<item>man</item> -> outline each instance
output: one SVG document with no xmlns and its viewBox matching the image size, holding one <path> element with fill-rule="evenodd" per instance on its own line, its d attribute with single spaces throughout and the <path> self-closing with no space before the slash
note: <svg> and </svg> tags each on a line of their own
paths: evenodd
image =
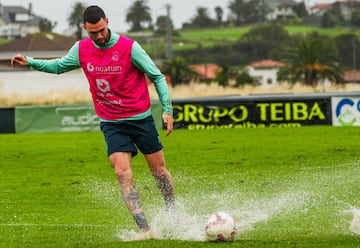
<svg viewBox="0 0 360 248">
<path fill-rule="evenodd" d="M 90 6 L 83 12 L 83 25 L 88 34 L 89 38 L 76 42 L 65 56 L 61 58 L 48 60 L 41 60 L 19 54 L 14 55 L 11 59 L 11 65 L 28 66 L 40 71 L 59 74 L 73 70 L 81 67 L 88 80 L 95 110 L 101 121 L 100 126 L 106 141 L 108 157 L 118 179 L 123 199 L 133 218 L 138 227 L 146 234 L 150 229 L 142 209 L 140 197 L 134 185 L 131 163 L 131 158 L 137 154 L 137 148 L 142 152 L 162 194 L 167 208 L 172 208 L 174 204 L 174 192 L 172 178 L 166 167 L 162 146 L 151 113 L 151 102 L 144 73 L 154 82 L 163 110 L 163 123 L 167 129 L 165 136 L 169 135 L 172 131 L 173 127 L 172 106 L 169 91 L 164 76 L 137 42 L 114 33 L 108 27 L 108 19 L 102 9 L 97 6 Z"/>
</svg>

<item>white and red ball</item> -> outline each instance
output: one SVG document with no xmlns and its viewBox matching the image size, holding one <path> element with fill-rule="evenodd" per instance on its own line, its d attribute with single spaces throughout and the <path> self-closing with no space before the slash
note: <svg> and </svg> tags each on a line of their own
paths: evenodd
<svg viewBox="0 0 360 248">
<path fill-rule="evenodd" d="M 236 224 L 235 220 L 233 218 L 230 214 L 223 212 L 217 212 L 213 214 L 212 214 L 207 221 L 205 227 L 205 232 L 208 240 L 213 242 L 232 241 L 234 240 L 237 231 Z"/>
</svg>

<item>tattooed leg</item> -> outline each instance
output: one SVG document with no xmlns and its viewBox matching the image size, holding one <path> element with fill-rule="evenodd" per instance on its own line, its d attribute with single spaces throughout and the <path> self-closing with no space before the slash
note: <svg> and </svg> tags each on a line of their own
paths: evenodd
<svg viewBox="0 0 360 248">
<path fill-rule="evenodd" d="M 147 161 L 151 171 L 157 183 L 158 187 L 160 191 L 163 196 L 165 203 L 167 209 L 171 209 L 174 208 L 174 203 L 175 199 L 174 194 L 174 189 L 171 175 L 170 174 L 166 167 L 164 155 L 162 150 L 159 151 L 151 154 L 144 155 Z"/>
<path fill-rule="evenodd" d="M 133 175 L 131 167 L 131 158 L 132 156 L 130 152 L 117 152 L 110 155 L 109 159 L 113 168 L 114 166 L 115 173 L 118 179 L 122 197 L 124 202 L 139 228 L 144 231 L 148 231 L 149 227 L 142 209 L 140 197 L 134 185 L 133 180 Z"/>
<path fill-rule="evenodd" d="M 131 179 L 126 180 L 122 179 L 124 180 L 119 180 L 120 184 L 122 197 L 126 205 L 134 219 L 134 220 L 138 227 L 144 231 L 146 231 L 150 228 L 147 222 L 144 214 L 142 210 L 141 202 L 140 197 L 134 185 L 133 184 L 133 180 Z"/>
<path fill-rule="evenodd" d="M 154 171 L 153 175 L 157 183 L 158 187 L 160 191 L 163 196 L 165 203 L 167 209 L 173 209 L 174 207 L 174 190 L 173 185 L 170 174 L 168 172 L 165 174 L 159 174 L 155 172 Z"/>
</svg>

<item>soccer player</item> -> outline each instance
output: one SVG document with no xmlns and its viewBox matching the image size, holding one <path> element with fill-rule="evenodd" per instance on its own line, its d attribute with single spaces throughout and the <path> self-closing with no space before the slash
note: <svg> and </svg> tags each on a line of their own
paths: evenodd
<svg viewBox="0 0 360 248">
<path fill-rule="evenodd" d="M 173 128 L 172 104 L 165 77 L 140 45 L 135 41 L 111 31 L 108 27 L 108 19 L 101 8 L 97 6 L 88 6 L 83 13 L 83 25 L 88 34 L 88 38 L 76 42 L 65 56 L 61 58 L 45 60 L 37 59 L 19 54 L 14 55 L 11 59 L 11 64 L 31 67 L 39 71 L 57 74 L 64 73 L 81 67 L 88 80 L 95 110 L 101 121 L 100 126 L 105 138 L 108 157 L 118 179 L 123 199 L 136 224 L 150 239 L 153 235 L 143 212 L 139 195 L 134 185 L 131 158 L 137 154 L 138 150 L 144 154 L 150 170 L 155 179 L 164 199 L 167 208 L 172 208 L 174 204 L 174 192 L 172 178 L 166 167 L 162 144 L 155 126 L 151 111 L 151 103 L 145 75 L 154 83 L 163 109 L 162 119 L 166 130 L 165 136 L 169 135 Z"/>
</svg>

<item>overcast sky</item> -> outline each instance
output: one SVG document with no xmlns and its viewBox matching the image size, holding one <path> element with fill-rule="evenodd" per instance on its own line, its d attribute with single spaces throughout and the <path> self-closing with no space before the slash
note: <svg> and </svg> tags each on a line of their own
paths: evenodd
<svg viewBox="0 0 360 248">
<path fill-rule="evenodd" d="M 97 5 L 103 8 L 106 14 L 109 18 L 109 27 L 116 32 L 125 32 L 129 29 L 129 25 L 125 21 L 125 17 L 128 9 L 135 0 L 100 0 L 96 1 L 88 0 L 0 0 L 1 5 L 10 6 L 19 5 L 27 8 L 30 2 L 32 3 L 34 14 L 48 19 L 53 22 L 56 21 L 58 24 L 54 31 L 60 33 L 67 28 L 67 19 L 72 10 L 75 3 L 80 1 L 86 5 Z M 153 20 L 156 20 L 157 17 L 161 15 L 166 15 L 166 10 L 165 5 L 170 3 L 171 9 L 171 18 L 174 22 L 175 28 L 181 28 L 182 24 L 195 16 L 197 7 L 204 7 L 208 8 L 209 13 L 214 19 L 214 8 L 217 6 L 221 6 L 225 13 L 225 18 L 228 12 L 228 4 L 231 0 L 148 0 L 147 2 L 149 7 L 150 7 Z M 324 3 L 333 2 L 336 0 L 305 0 L 305 3 L 311 6 L 317 3 Z M 302 0 L 296 0 L 299 2 Z"/>
</svg>

